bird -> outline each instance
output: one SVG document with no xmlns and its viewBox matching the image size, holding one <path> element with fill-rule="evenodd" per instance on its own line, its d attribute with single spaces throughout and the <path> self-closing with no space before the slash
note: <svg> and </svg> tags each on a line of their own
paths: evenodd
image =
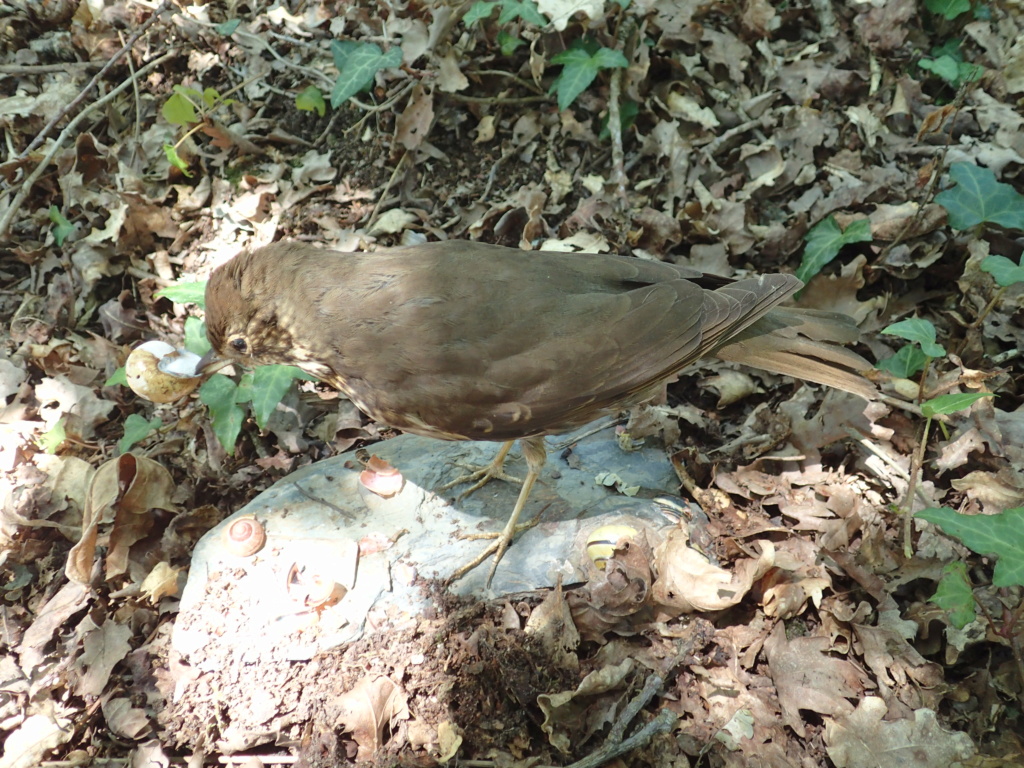
<svg viewBox="0 0 1024 768">
<path fill-rule="evenodd" d="M 565 432 L 603 415 L 650 400 L 682 369 L 707 355 L 837 388 L 871 399 L 876 387 L 863 374 L 871 363 L 845 346 L 860 338 L 855 322 L 844 314 L 778 306 L 804 285 L 795 275 L 776 273 L 729 279 L 672 263 L 619 255 L 525 250 L 465 240 L 447 240 L 354 253 L 337 252 L 304 242 L 282 241 L 241 252 L 212 272 L 205 290 L 206 330 L 211 349 L 201 364 L 294 365 L 338 390 L 373 420 L 407 432 L 440 439 L 504 442 L 493 463 L 472 478 L 506 477 L 502 467 L 510 447 L 518 440 L 528 467 L 517 501 L 496 544 L 457 575 L 461 575 L 495 552 L 487 585 L 517 530 L 517 521 L 546 460 L 543 437 Z"/>
</svg>

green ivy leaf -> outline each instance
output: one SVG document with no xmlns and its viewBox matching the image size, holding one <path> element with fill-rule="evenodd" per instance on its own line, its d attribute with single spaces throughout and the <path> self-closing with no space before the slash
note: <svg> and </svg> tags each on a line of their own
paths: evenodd
<svg viewBox="0 0 1024 768">
<path fill-rule="evenodd" d="M 49 219 L 54 225 L 53 229 L 54 239 L 57 245 L 61 246 L 69 235 L 74 232 L 74 225 L 69 222 L 60 212 L 56 205 L 51 205 L 49 209 Z"/>
<path fill-rule="evenodd" d="M 851 222 L 843 232 L 833 216 L 829 216 L 808 231 L 805 237 L 806 246 L 796 276 L 806 284 L 812 278 L 834 259 L 845 245 L 858 242 L 871 242 L 870 222 L 866 219 Z"/>
<path fill-rule="evenodd" d="M 165 144 L 163 147 L 166 157 L 171 165 L 179 169 L 186 177 L 191 178 L 193 174 L 188 170 L 188 166 L 179 156 L 175 147 L 169 144 Z"/>
<path fill-rule="evenodd" d="M 193 102 L 177 91 L 180 86 L 175 86 L 176 91 L 165 101 L 161 111 L 165 120 L 172 125 L 183 126 L 193 124 L 199 120 Z M 196 92 L 196 96 L 202 96 Z"/>
<path fill-rule="evenodd" d="M 254 417 L 258 426 L 262 429 L 266 428 L 268 420 L 291 386 L 294 379 L 298 378 L 304 379 L 308 378 L 304 372 L 294 366 L 280 365 L 268 365 L 259 367 L 253 370 L 252 389 L 250 400 Z"/>
<path fill-rule="evenodd" d="M 332 41 L 331 50 L 340 73 L 331 95 L 331 106 L 337 108 L 350 98 L 370 87 L 377 73 L 382 70 L 399 66 L 403 60 L 400 46 L 394 46 L 385 53 L 374 43 L 354 43 L 350 41 Z"/>
<path fill-rule="evenodd" d="M 36 442 L 42 451 L 49 454 L 55 454 L 66 438 L 65 417 L 62 416 L 50 429 L 38 436 Z"/>
<path fill-rule="evenodd" d="M 512 55 L 516 49 L 525 44 L 525 41 L 514 35 L 510 34 L 504 30 L 500 30 L 497 35 L 497 41 L 502 55 L 507 57 Z"/>
<path fill-rule="evenodd" d="M 944 566 L 937 589 L 930 601 L 948 613 L 951 622 L 957 629 L 962 629 L 977 618 L 976 608 L 971 585 L 967 575 L 966 565 L 961 562 L 953 562 Z"/>
<path fill-rule="evenodd" d="M 118 449 L 121 454 L 126 453 L 131 447 L 163 426 L 162 419 L 155 417 L 149 421 L 138 414 L 130 414 L 125 420 L 123 437 L 118 442 Z"/>
<path fill-rule="evenodd" d="M 1005 257 L 996 255 L 985 257 L 981 264 L 981 270 L 991 274 L 999 286 L 1006 287 L 1024 281 L 1024 264 L 1017 264 Z M 1020 258 L 1024 263 L 1024 255 Z"/>
<path fill-rule="evenodd" d="M 298 94 L 295 101 L 297 109 L 304 111 L 316 111 L 320 117 L 324 117 L 326 110 L 326 105 L 321 90 L 315 86 L 309 86 Z"/>
<path fill-rule="evenodd" d="M 630 128 L 634 123 L 639 111 L 639 104 L 629 99 L 625 99 L 621 102 L 619 111 L 621 130 L 624 132 Z M 609 122 L 609 115 L 607 114 L 602 118 L 599 136 L 599 140 L 606 141 L 610 139 Z"/>
<path fill-rule="evenodd" d="M 103 386 L 122 386 L 126 387 L 128 386 L 125 367 L 121 366 L 105 381 Z"/>
<path fill-rule="evenodd" d="M 969 0 L 925 0 L 925 7 L 932 12 L 942 16 L 948 20 L 952 20 L 961 15 L 970 11 L 971 5 Z"/>
<path fill-rule="evenodd" d="M 957 186 L 940 192 L 934 200 L 947 209 L 950 226 L 958 230 L 968 230 L 985 223 L 993 223 L 1009 229 L 1024 229 L 1024 197 L 1011 186 L 997 181 L 992 170 L 968 163 L 953 163 L 948 173 Z"/>
<path fill-rule="evenodd" d="M 165 297 L 176 303 L 185 304 L 196 304 L 205 309 L 205 297 L 206 281 L 194 281 L 177 283 L 161 289 L 154 294 L 156 298 Z"/>
<path fill-rule="evenodd" d="M 977 554 L 998 557 L 993 574 L 993 584 L 997 587 L 1024 586 L 1024 508 L 1014 508 L 995 515 L 962 515 L 947 507 L 922 509 L 916 516 L 941 527 L 944 532 L 956 538 Z"/>
<path fill-rule="evenodd" d="M 191 316 L 185 319 L 184 332 L 184 343 L 185 349 L 200 356 L 204 355 L 212 348 L 207 338 L 205 322 L 199 318 Z"/>
<path fill-rule="evenodd" d="M 216 25 L 214 28 L 217 33 L 225 37 L 228 37 L 234 33 L 240 24 L 240 19 L 234 18 Z"/>
<path fill-rule="evenodd" d="M 877 363 L 876 368 L 887 371 L 893 375 L 902 378 L 909 378 L 923 370 L 929 357 L 916 345 L 909 344 L 904 346 L 894 355 Z"/>
<path fill-rule="evenodd" d="M 236 401 L 238 386 L 229 377 L 219 374 L 214 374 L 199 387 L 199 399 L 209 408 L 214 434 L 230 456 L 234 454 L 235 446 L 245 415 L 245 410 L 238 405 Z"/>
<path fill-rule="evenodd" d="M 519 17 L 526 23 L 541 27 L 547 27 L 548 21 L 538 10 L 536 3 L 531 0 L 500 0 L 501 11 L 498 20 L 499 25 L 508 25 Z"/>
<path fill-rule="evenodd" d="M 936 331 L 933 323 L 921 318 L 911 318 L 892 324 L 882 330 L 882 334 L 893 335 L 919 344 L 923 352 L 930 357 L 936 358 L 945 356 L 946 352 L 944 348 L 936 342 Z"/>
<path fill-rule="evenodd" d="M 982 398 L 995 396 L 995 393 L 987 392 L 978 393 L 956 393 L 937 396 L 920 404 L 923 415 L 930 418 L 935 416 L 953 413 L 970 407 L 973 403 Z"/>
<path fill-rule="evenodd" d="M 499 4 L 498 2 L 489 2 L 485 0 L 480 0 L 471 6 L 463 18 L 463 23 L 467 28 L 480 21 L 485 20 L 491 16 L 494 10 Z"/>
<path fill-rule="evenodd" d="M 585 50 L 584 45 L 578 41 L 574 46 L 552 57 L 552 63 L 562 65 L 563 69 L 553 82 L 549 93 L 557 92 L 559 110 L 566 110 L 572 103 L 594 80 L 602 69 L 628 67 L 628 62 L 621 52 L 605 48 L 599 49 L 592 54 Z"/>
</svg>

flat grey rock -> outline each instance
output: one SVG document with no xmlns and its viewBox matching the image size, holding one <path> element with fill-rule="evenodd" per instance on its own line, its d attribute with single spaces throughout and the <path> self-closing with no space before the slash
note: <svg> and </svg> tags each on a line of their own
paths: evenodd
<svg viewBox="0 0 1024 768">
<path fill-rule="evenodd" d="M 498 443 L 447 442 L 407 435 L 373 445 L 370 452 L 388 461 L 405 478 L 401 492 L 386 499 L 366 489 L 358 478 L 362 467 L 352 452 L 315 463 L 287 476 L 208 533 L 196 547 L 173 638 L 173 648 L 201 670 L 206 657 L 214 665 L 220 653 L 208 653 L 210 644 L 231 646 L 245 657 L 301 660 L 361 637 L 368 627 L 402 625 L 431 605 L 430 591 L 487 546 L 491 541 L 466 539 L 466 535 L 501 531 L 518 496 L 519 485 L 494 480 L 459 503 L 454 501 L 462 486 L 440 495 L 433 491 L 464 472 L 457 464 L 486 465 L 498 451 Z M 599 526 L 626 521 L 658 527 L 666 523 L 664 512 L 650 499 L 677 491 L 678 483 L 662 448 L 653 446 L 627 453 L 618 446 L 612 427 L 596 430 L 592 424 L 571 435 L 548 439 L 548 460 L 519 522 L 541 515 L 539 524 L 517 537 L 499 565 L 490 590 L 484 587 L 491 559 L 448 587 L 455 594 L 485 597 L 529 591 L 586 580 L 588 535 Z M 232 554 L 223 534 L 234 519 L 252 515 L 266 528 L 267 545 L 249 558 Z M 334 604 L 312 610 L 296 598 L 313 577 L 339 583 L 343 596 Z M 638 493 L 630 498 L 594 480 L 609 471 Z M 525 474 L 525 465 L 515 447 L 505 465 L 511 475 Z"/>
</svg>

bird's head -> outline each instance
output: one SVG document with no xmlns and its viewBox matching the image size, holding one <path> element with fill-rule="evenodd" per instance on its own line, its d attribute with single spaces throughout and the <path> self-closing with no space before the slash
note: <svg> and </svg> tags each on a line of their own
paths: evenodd
<svg viewBox="0 0 1024 768">
<path fill-rule="evenodd" d="M 272 364 L 302 365 L 303 349 L 296 341 L 293 328 L 296 315 L 295 308 L 288 305 L 289 297 L 282 280 L 288 269 L 264 249 L 245 251 L 213 272 L 208 282 L 205 293 L 207 336 L 212 348 L 200 365 L 206 367 L 227 362 L 238 363 L 247 367 Z"/>
</svg>

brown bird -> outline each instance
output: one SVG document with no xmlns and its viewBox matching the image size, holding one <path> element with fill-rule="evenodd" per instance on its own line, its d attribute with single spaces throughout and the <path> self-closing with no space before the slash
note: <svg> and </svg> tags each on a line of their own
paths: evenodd
<svg viewBox="0 0 1024 768">
<path fill-rule="evenodd" d="M 244 252 L 213 272 L 206 289 L 206 323 L 213 356 L 245 365 L 292 364 L 339 389 L 373 419 L 408 432 L 441 439 L 507 441 L 483 477 L 502 476 L 501 466 L 512 442 L 520 439 L 528 469 L 518 500 L 498 543 L 459 575 L 497 549 L 487 584 L 516 529 L 516 523 L 545 460 L 543 436 L 565 432 L 608 412 L 649 400 L 682 368 L 706 355 L 843 389 L 870 399 L 876 390 L 860 373 L 871 364 L 842 346 L 860 335 L 847 315 L 777 307 L 803 285 L 792 275 L 774 274 L 731 280 L 673 264 L 609 255 L 528 251 L 467 241 L 447 241 L 360 253 L 338 253 L 299 243 L 280 243 Z"/>
</svg>

